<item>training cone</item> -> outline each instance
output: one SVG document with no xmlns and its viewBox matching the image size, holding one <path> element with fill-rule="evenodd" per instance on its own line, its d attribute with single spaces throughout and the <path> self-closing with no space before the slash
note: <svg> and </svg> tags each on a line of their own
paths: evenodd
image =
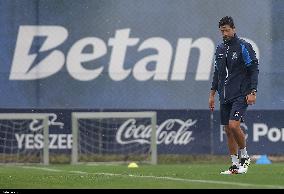
<svg viewBox="0 0 284 194">
<path fill-rule="evenodd" d="M 261 155 L 259 159 L 256 160 L 256 164 L 271 164 L 272 163 L 267 156 L 268 155 Z"/>
<path fill-rule="evenodd" d="M 130 164 L 129 162 L 128 168 L 138 168 L 138 166 L 135 162 L 131 162 Z"/>
</svg>

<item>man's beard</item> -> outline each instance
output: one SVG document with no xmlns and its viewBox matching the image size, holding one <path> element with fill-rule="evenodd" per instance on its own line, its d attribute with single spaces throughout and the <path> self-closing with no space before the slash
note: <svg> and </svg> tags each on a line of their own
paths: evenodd
<svg viewBox="0 0 284 194">
<path fill-rule="evenodd" d="M 234 38 L 235 37 L 235 33 L 233 36 L 224 36 L 223 39 L 224 43 L 228 42 Z"/>
<path fill-rule="evenodd" d="M 223 37 L 223 40 L 225 43 L 231 40 L 233 38 L 231 37 L 230 37 L 226 36 L 228 37 Z"/>
</svg>

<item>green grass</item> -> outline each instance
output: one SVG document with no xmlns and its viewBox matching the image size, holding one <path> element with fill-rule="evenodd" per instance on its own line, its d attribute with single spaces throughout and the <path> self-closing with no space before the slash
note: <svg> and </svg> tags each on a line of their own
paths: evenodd
<svg viewBox="0 0 284 194">
<path fill-rule="evenodd" d="M 275 163 L 270 165 L 260 165 L 252 164 L 247 174 L 239 175 L 220 175 L 219 172 L 228 167 L 226 164 L 186 164 L 166 165 L 166 164 L 154 166 L 148 165 L 141 165 L 136 169 L 128 169 L 126 165 L 101 165 L 97 166 L 83 165 L 61 165 L 39 166 L 0 166 L 0 189 L 41 189 L 45 188 L 50 189 L 85 189 L 108 188 L 172 188 L 193 188 L 197 189 L 220 188 L 237 188 L 241 189 L 248 188 L 262 188 L 267 189 L 276 188 L 280 188 L 284 189 L 284 163 Z"/>
</svg>

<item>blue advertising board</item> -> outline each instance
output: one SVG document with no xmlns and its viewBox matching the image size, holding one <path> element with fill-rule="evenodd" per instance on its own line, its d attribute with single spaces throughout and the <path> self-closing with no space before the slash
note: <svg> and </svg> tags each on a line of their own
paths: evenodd
<svg viewBox="0 0 284 194">
<path fill-rule="evenodd" d="M 172 110 L 170 111 L 158 111 L 157 116 L 157 142 L 159 154 L 187 154 L 210 153 L 211 148 L 209 143 L 210 141 L 210 122 L 208 122 L 209 116 L 209 111 L 188 111 Z M 45 109 L 32 110 L 21 110 L 9 109 L 7 110 L 1 110 L 1 112 L 8 113 L 20 112 L 21 113 L 48 113 L 49 117 L 50 151 L 54 153 L 62 150 L 69 154 L 72 147 L 72 131 L 71 116 L 72 112 L 100 112 L 100 110 L 74 109 L 72 110 Z M 124 137 L 127 129 L 123 129 L 119 126 L 117 130 L 111 132 L 110 138 L 108 138 L 106 143 L 111 142 L 116 142 L 116 147 L 123 145 L 135 143 L 137 144 L 146 137 L 139 136 Z M 34 146 L 26 144 L 26 141 L 36 144 L 32 137 L 26 134 L 33 134 L 37 131 L 42 128 L 42 124 L 35 122 L 29 125 L 30 129 L 21 134 L 19 130 L 15 132 L 25 137 L 20 137 L 16 138 L 16 135 L 12 134 L 14 136 L 14 142 L 17 142 L 19 147 L 23 148 L 25 145 L 31 148 Z M 1 124 L 1 132 L 0 134 L 5 135 L 4 129 Z M 137 130 L 141 124 L 137 122 L 135 125 Z M 27 137 L 32 138 L 31 140 L 26 139 Z M 4 140 L 5 136 L 0 138 Z M 104 136 L 104 132 L 102 132 L 102 136 Z M 2 140 L 2 144 L 6 143 Z M 105 111 L 111 111 L 110 109 Z"/>
<path fill-rule="evenodd" d="M 284 153 L 284 128 L 283 111 L 276 110 L 272 111 L 264 110 L 259 111 L 248 111 L 245 118 L 245 122 L 241 123 L 241 127 L 246 134 L 247 144 L 248 151 L 253 154 L 261 155 L 266 154 L 275 154 L 275 155 Z M 229 152 L 227 147 L 226 136 L 225 132 L 218 122 L 219 118 L 219 114 L 217 112 L 214 117 L 214 154 L 225 154 Z"/>
<path fill-rule="evenodd" d="M 215 111 L 212 119 L 210 111 L 200 110 L 149 110 L 157 112 L 157 136 L 158 154 L 182 154 L 186 155 L 199 154 L 219 154 L 224 155 L 228 154 L 227 142 L 226 135 L 223 129 L 220 125 L 219 116 L 219 111 Z M 284 154 L 284 123 L 281 119 L 284 111 L 248 111 L 244 122 L 241 126 L 247 135 L 247 146 L 250 154 Z M 71 116 L 72 112 L 110 112 L 115 110 L 67 109 L 38 109 L 32 111 L 28 109 L 1 109 L 1 112 L 8 113 L 22 113 L 26 112 L 41 113 L 49 113 L 50 152 L 55 153 L 65 153 L 70 154 L 72 146 L 72 127 Z M 144 141 L 146 137 L 142 135 L 144 132 L 137 132 L 136 135 L 128 135 L 126 127 L 121 127 L 123 123 L 115 128 L 118 129 L 111 132 L 112 134 L 105 141 L 106 143 L 110 142 L 118 147 L 124 145 L 136 144 L 137 145 Z M 22 148 L 24 146 L 33 147 L 32 143 L 35 143 L 31 136 L 15 138 L 13 142 L 17 142 L 18 146 Z M 30 128 L 24 132 L 16 132 L 22 135 L 28 134 L 32 134 L 38 129 L 42 127 L 38 123 L 34 123 Z M 142 123 L 137 122 L 131 130 L 148 130 L 145 126 L 141 127 Z M 4 141 L 5 137 L 0 137 L 0 148 Z M 1 131 L 0 136 L 5 134 L 0 123 Z M 134 110 L 119 110 L 125 112 Z M 30 141 L 30 146 L 25 142 Z M 98 141 L 94 138 L 94 142 Z M 102 127 L 106 130 L 108 128 Z"/>
</svg>

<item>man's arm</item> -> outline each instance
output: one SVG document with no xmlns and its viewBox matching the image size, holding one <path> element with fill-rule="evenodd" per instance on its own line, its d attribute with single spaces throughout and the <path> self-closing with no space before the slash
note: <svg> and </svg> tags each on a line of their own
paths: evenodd
<svg viewBox="0 0 284 194">
<path fill-rule="evenodd" d="M 215 66 L 214 70 L 213 79 L 211 87 L 211 90 L 209 96 L 209 107 L 211 111 L 213 111 L 215 107 L 215 94 L 217 89 L 218 91 L 218 68 L 216 62 L 216 58 L 215 61 Z"/>
<path fill-rule="evenodd" d="M 258 64 L 254 64 L 248 67 L 248 72 L 250 76 L 251 85 L 250 89 L 251 89 L 249 94 L 248 94 L 246 98 L 247 100 L 247 104 L 250 105 L 255 104 L 256 100 L 256 96 L 258 80 L 258 75 L 259 71 L 258 68 Z"/>
<path fill-rule="evenodd" d="M 218 78 L 219 80 L 218 71 L 217 56 L 218 48 L 217 46 L 215 53 L 214 68 L 213 80 L 212 81 L 211 90 L 216 90 L 214 91 L 218 90 L 218 82 L 219 82 Z"/>
<path fill-rule="evenodd" d="M 248 74 L 250 78 L 250 84 L 251 82 L 249 94 L 248 92 L 247 97 L 247 104 L 249 104 L 250 105 L 255 103 L 256 101 L 256 96 L 258 81 L 258 76 L 259 72 L 258 65 L 258 61 L 256 57 L 256 55 L 250 43 L 245 46 L 242 46 L 243 57 L 246 65 L 247 67 Z"/>
<path fill-rule="evenodd" d="M 253 90 L 257 91 L 258 80 L 258 76 L 259 72 L 258 65 L 257 63 L 254 63 L 247 68 L 248 72 L 248 73 L 250 77 L 251 86 L 250 87 L 251 91 Z"/>
<path fill-rule="evenodd" d="M 214 71 L 212 85 L 211 86 L 211 90 L 216 90 L 214 91 L 218 90 L 218 80 L 219 82 L 218 77 L 218 69 L 216 65 L 215 66 L 215 70 Z"/>
</svg>

